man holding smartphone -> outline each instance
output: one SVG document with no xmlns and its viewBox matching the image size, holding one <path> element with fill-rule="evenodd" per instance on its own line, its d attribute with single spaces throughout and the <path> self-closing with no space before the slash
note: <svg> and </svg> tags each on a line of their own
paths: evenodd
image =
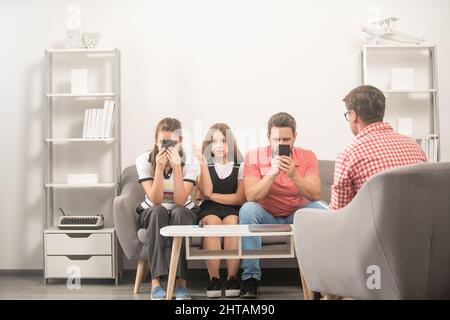
<svg viewBox="0 0 450 320">
<path fill-rule="evenodd" d="M 272 116 L 268 123 L 268 132 L 269 146 L 250 151 L 246 154 L 244 168 L 244 184 L 245 194 L 248 202 L 241 207 L 239 214 L 240 224 L 292 224 L 295 212 L 299 209 L 306 208 L 327 208 L 326 204 L 320 202 L 321 188 L 317 158 L 313 152 L 294 146 L 297 135 L 295 119 L 289 113 L 279 113 Z M 243 272 L 242 279 L 241 298 L 257 298 L 261 272 L 258 259 L 247 259 L 242 261 Z M 261 237 L 243 237 L 243 249 L 261 249 Z"/>
</svg>

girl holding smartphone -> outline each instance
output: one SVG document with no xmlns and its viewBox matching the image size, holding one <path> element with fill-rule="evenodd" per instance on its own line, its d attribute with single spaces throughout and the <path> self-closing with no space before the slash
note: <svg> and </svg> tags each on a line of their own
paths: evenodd
<svg viewBox="0 0 450 320">
<path fill-rule="evenodd" d="M 145 229 L 145 239 L 149 252 L 149 263 L 151 275 L 151 298 L 157 300 L 166 298 L 166 292 L 161 285 L 161 278 L 168 275 L 170 261 L 168 252 L 171 248 L 168 243 L 170 239 L 160 235 L 160 229 L 169 225 L 191 225 L 196 223 L 197 217 L 193 211 L 194 205 L 190 197 L 190 193 L 200 173 L 198 162 L 184 153 L 181 143 L 182 139 L 181 124 L 177 119 L 165 118 L 160 121 L 156 127 L 154 147 L 152 151 L 141 154 L 136 161 L 136 166 L 139 178 L 146 195 L 145 199 L 136 210 L 139 216 L 139 227 Z M 174 294 L 177 300 L 183 300 L 190 299 L 190 295 L 187 289 L 185 273 L 186 269 L 185 246 L 182 244 L 179 263 L 177 270 L 177 279 Z"/>
</svg>

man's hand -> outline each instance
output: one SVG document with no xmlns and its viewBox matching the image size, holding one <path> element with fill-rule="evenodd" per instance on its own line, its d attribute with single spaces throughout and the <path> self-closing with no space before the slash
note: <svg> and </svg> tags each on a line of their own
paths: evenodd
<svg viewBox="0 0 450 320">
<path fill-rule="evenodd" d="M 289 176 L 287 177 L 293 178 L 295 177 L 297 173 L 295 169 L 295 162 L 292 158 L 285 156 L 281 156 L 279 160 L 280 170 L 284 172 Z"/>
<path fill-rule="evenodd" d="M 278 155 L 271 160 L 271 167 L 267 175 L 273 176 L 277 176 L 279 174 L 280 170 L 280 158 Z"/>
</svg>

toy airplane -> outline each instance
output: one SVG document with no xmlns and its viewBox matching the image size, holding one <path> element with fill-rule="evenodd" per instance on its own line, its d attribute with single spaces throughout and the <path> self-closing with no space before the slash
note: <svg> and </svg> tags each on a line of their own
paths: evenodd
<svg viewBox="0 0 450 320">
<path fill-rule="evenodd" d="M 395 17 L 390 17 L 382 20 L 369 23 L 365 26 L 361 27 L 361 30 L 369 35 L 369 43 L 373 44 L 373 43 L 377 44 L 382 39 L 397 42 L 409 44 L 420 44 L 424 42 L 424 39 L 411 35 L 395 31 L 395 24 L 399 19 Z"/>
</svg>

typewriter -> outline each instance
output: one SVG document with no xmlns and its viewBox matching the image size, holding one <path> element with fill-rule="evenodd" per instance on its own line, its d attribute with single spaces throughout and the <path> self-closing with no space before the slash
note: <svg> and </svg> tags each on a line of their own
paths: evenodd
<svg viewBox="0 0 450 320">
<path fill-rule="evenodd" d="M 60 210 L 64 214 L 59 219 L 58 228 L 61 229 L 99 229 L 103 228 L 104 224 L 104 215 L 90 216 L 71 216 L 65 215 L 61 208 Z"/>
</svg>

